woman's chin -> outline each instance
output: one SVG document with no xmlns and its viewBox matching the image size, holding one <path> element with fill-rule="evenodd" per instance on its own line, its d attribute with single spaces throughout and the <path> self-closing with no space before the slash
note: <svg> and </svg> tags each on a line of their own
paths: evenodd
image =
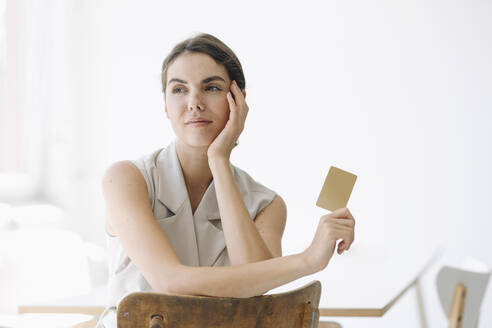
<svg viewBox="0 0 492 328">
<path fill-rule="evenodd" d="M 202 138 L 189 138 L 185 139 L 187 144 L 191 147 L 198 148 L 208 148 L 213 141 L 214 140 L 210 140 Z"/>
</svg>

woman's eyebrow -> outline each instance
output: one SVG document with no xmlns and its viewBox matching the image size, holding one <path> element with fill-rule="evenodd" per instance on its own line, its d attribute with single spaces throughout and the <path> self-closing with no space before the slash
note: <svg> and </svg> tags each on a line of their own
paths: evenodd
<svg viewBox="0 0 492 328">
<path fill-rule="evenodd" d="M 220 80 L 224 82 L 225 83 L 226 81 L 221 77 L 216 75 L 207 78 L 203 80 L 202 79 L 202 84 L 203 84 L 216 80 Z M 177 82 L 180 83 L 187 84 L 187 82 L 181 79 L 177 78 L 173 78 L 168 81 L 168 85 L 173 82 Z"/>
</svg>

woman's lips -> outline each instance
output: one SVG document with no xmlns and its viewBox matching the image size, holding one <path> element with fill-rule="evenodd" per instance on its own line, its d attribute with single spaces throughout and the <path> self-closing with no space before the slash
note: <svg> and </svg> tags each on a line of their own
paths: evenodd
<svg viewBox="0 0 492 328">
<path fill-rule="evenodd" d="M 213 122 L 207 121 L 199 121 L 197 122 L 189 122 L 188 125 L 197 126 L 205 126 Z"/>
</svg>

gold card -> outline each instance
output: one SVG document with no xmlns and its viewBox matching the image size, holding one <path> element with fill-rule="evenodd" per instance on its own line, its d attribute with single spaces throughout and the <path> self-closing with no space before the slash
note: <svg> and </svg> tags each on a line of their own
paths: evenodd
<svg viewBox="0 0 492 328">
<path fill-rule="evenodd" d="M 346 207 L 348 201 L 354 186 L 357 176 L 353 174 L 335 167 L 331 166 L 317 201 L 316 205 L 322 208 L 332 211 L 337 210 L 335 209 Z"/>
</svg>

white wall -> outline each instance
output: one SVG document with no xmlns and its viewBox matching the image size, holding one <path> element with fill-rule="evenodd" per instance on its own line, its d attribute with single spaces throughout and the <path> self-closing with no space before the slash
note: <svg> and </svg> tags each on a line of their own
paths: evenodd
<svg viewBox="0 0 492 328">
<path fill-rule="evenodd" d="M 244 2 L 234 5 L 229 1 L 162 2 L 138 1 L 53 1 L 57 14 L 63 14 L 64 30 L 50 29 L 63 37 L 57 41 L 68 69 L 59 86 L 53 81 L 52 88 L 69 85 L 69 107 L 56 109 L 68 117 L 66 122 L 53 116 L 52 130 L 69 126 L 59 152 L 46 157 L 45 195 L 50 199 L 60 199 L 75 219 L 69 224 L 87 239 L 104 245 L 103 205 L 99 180 L 106 167 L 116 160 L 136 158 L 168 143 L 175 136 L 163 112 L 160 78 L 162 60 L 176 43 L 196 32 L 211 32 L 229 45 L 241 60 L 246 76 L 247 101 L 250 109 L 239 147 L 233 151 L 232 162 L 284 197 L 288 207 L 288 222 L 284 236 L 284 255 L 300 251 L 308 246 L 322 212 L 314 204 L 329 166 L 333 165 L 358 174 L 358 179 L 348 206 L 357 219 L 356 245 L 376 245 L 382 248 L 409 247 L 416 243 L 435 244 L 448 241 L 446 257 L 453 260 L 471 254 L 492 266 L 491 217 L 488 205 L 492 195 L 491 113 L 492 101 L 492 4 L 486 1 L 403 1 L 267 2 Z M 51 184 L 61 168 L 71 180 L 70 185 L 61 180 Z M 481 327 L 492 326 L 492 315 L 483 311 Z M 482 309 L 492 308 L 492 293 L 489 289 Z M 441 327 L 443 318 L 435 314 L 428 321 Z M 430 299 L 429 306 L 438 312 L 436 299 Z M 431 278 L 426 288 L 434 288 Z M 54 149 L 48 138 L 47 149 Z"/>
</svg>

